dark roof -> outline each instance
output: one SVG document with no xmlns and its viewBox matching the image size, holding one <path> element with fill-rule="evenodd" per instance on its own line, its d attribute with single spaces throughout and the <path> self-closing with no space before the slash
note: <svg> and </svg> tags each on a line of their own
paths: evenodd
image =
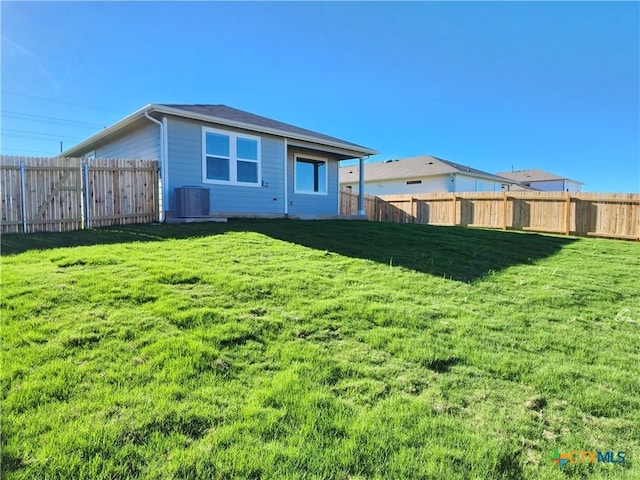
<svg viewBox="0 0 640 480">
<path fill-rule="evenodd" d="M 365 181 L 375 181 L 426 177 L 447 174 L 466 174 L 510 184 L 515 182 L 506 178 L 497 176 L 468 166 L 452 162 L 432 156 L 426 155 L 402 159 L 368 163 L 364 165 Z M 357 183 L 359 178 L 359 165 L 340 167 L 340 183 Z"/>
<path fill-rule="evenodd" d="M 335 137 L 326 135 L 265 117 L 224 105 L 194 104 L 161 104 L 157 106 L 182 110 L 186 112 L 194 113 L 242 123 L 259 127 L 273 129 L 285 132 L 311 137 L 323 141 L 335 142 L 356 147 L 359 149 L 367 148 Z"/>
<path fill-rule="evenodd" d="M 122 131 L 143 120 L 145 116 L 153 113 L 180 116 L 214 124 L 219 124 L 288 138 L 292 142 L 297 141 L 313 143 L 326 147 L 338 148 L 348 153 L 346 158 L 355 158 L 360 156 L 373 155 L 379 153 L 367 147 L 326 135 L 223 105 L 149 104 L 58 155 L 59 157 L 66 156 L 70 157 L 95 147 L 98 142 L 103 142 L 116 135 L 120 135 Z"/>
<path fill-rule="evenodd" d="M 582 185 L 583 183 L 542 170 L 538 169 L 527 169 L 529 170 L 524 170 L 500 172 L 497 175 L 512 179 L 520 183 L 525 182 L 551 181 L 558 180 L 568 180 Z"/>
</svg>

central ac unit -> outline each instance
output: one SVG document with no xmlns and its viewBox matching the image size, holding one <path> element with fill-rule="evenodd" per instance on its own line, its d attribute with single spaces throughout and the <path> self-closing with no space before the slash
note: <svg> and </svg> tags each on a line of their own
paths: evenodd
<svg viewBox="0 0 640 480">
<path fill-rule="evenodd" d="M 210 200 L 209 193 L 209 189 L 198 187 L 181 187 L 175 189 L 176 201 L 176 217 L 205 217 L 209 216 Z"/>
</svg>

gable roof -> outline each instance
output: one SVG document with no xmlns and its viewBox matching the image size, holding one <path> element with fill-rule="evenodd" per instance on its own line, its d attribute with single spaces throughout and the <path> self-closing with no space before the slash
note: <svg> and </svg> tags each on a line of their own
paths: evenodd
<svg viewBox="0 0 640 480">
<path fill-rule="evenodd" d="M 557 180 L 566 180 L 583 185 L 585 185 L 581 182 L 564 177 L 539 169 L 527 169 L 529 170 L 524 170 L 501 172 L 496 175 L 498 175 L 514 180 L 521 183 L 525 182 L 552 181 Z"/>
<path fill-rule="evenodd" d="M 470 167 L 432 156 L 426 155 L 390 161 L 366 163 L 364 168 L 365 182 L 417 178 L 450 174 L 465 174 L 509 184 L 516 183 L 509 179 L 495 175 Z M 339 183 L 357 183 L 359 178 L 359 165 L 340 167 Z"/>
<path fill-rule="evenodd" d="M 266 133 L 291 139 L 344 149 L 362 156 L 377 154 L 379 152 L 366 147 L 334 137 L 309 130 L 237 109 L 224 105 L 204 105 L 196 104 L 192 105 L 178 104 L 149 104 L 75 146 L 57 156 L 72 156 L 76 152 L 80 152 L 88 146 L 120 132 L 136 121 L 148 114 L 154 113 L 178 116 L 226 126 L 240 128 L 260 133 Z"/>
<path fill-rule="evenodd" d="M 223 105 L 192 105 L 164 104 L 159 106 L 182 110 L 186 112 L 194 113 L 241 123 L 247 125 L 275 130 L 282 132 L 310 137 L 320 140 L 334 142 L 359 148 L 366 148 L 359 145 L 327 135 L 302 128 L 282 122 Z"/>
</svg>

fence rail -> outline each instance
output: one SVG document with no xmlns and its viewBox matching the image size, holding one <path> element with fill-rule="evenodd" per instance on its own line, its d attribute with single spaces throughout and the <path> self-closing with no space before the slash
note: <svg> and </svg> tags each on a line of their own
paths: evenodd
<svg viewBox="0 0 640 480">
<path fill-rule="evenodd" d="M 37 158 L 29 157 L 0 156 L 0 193 L 2 201 L 1 233 L 57 232 L 128 223 L 149 223 L 158 220 L 158 170 L 156 161 L 120 159 Z"/>
<path fill-rule="evenodd" d="M 517 191 L 503 192 L 436 193 L 407 195 L 365 196 L 365 209 L 370 221 L 401 223 L 415 223 L 435 225 L 451 225 L 531 231 L 583 236 L 598 236 L 625 239 L 640 240 L 640 194 L 603 194 L 572 192 L 541 192 Z M 344 187 L 341 191 L 341 214 L 353 214 L 357 212 L 357 194 Z"/>
</svg>

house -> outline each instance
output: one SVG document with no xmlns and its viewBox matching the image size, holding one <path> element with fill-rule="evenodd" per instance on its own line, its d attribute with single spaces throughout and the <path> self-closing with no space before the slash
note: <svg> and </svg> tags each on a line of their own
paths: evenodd
<svg viewBox="0 0 640 480">
<path fill-rule="evenodd" d="M 363 164 L 363 157 L 378 153 L 370 148 L 223 105 L 149 104 L 59 155 L 65 157 L 157 159 L 160 165 L 162 218 L 178 216 L 176 190 L 185 187 L 197 187 L 208 190 L 210 216 L 314 216 L 339 214 L 338 172 L 340 160 L 359 158 Z"/>
<path fill-rule="evenodd" d="M 530 187 L 542 191 L 558 191 L 579 192 L 584 184 L 581 182 L 564 177 L 538 169 L 511 171 L 498 173 L 497 175 L 505 177 L 517 182 L 526 187 Z"/>
<path fill-rule="evenodd" d="M 367 163 L 364 170 L 364 177 L 365 193 L 378 196 L 393 194 L 409 194 L 441 192 L 477 192 L 509 190 L 511 185 L 517 182 L 466 166 L 432 156 L 426 155 L 396 160 L 388 160 L 383 162 Z M 340 167 L 340 186 L 351 188 L 355 191 L 359 189 L 358 181 L 360 172 L 359 165 Z"/>
</svg>

